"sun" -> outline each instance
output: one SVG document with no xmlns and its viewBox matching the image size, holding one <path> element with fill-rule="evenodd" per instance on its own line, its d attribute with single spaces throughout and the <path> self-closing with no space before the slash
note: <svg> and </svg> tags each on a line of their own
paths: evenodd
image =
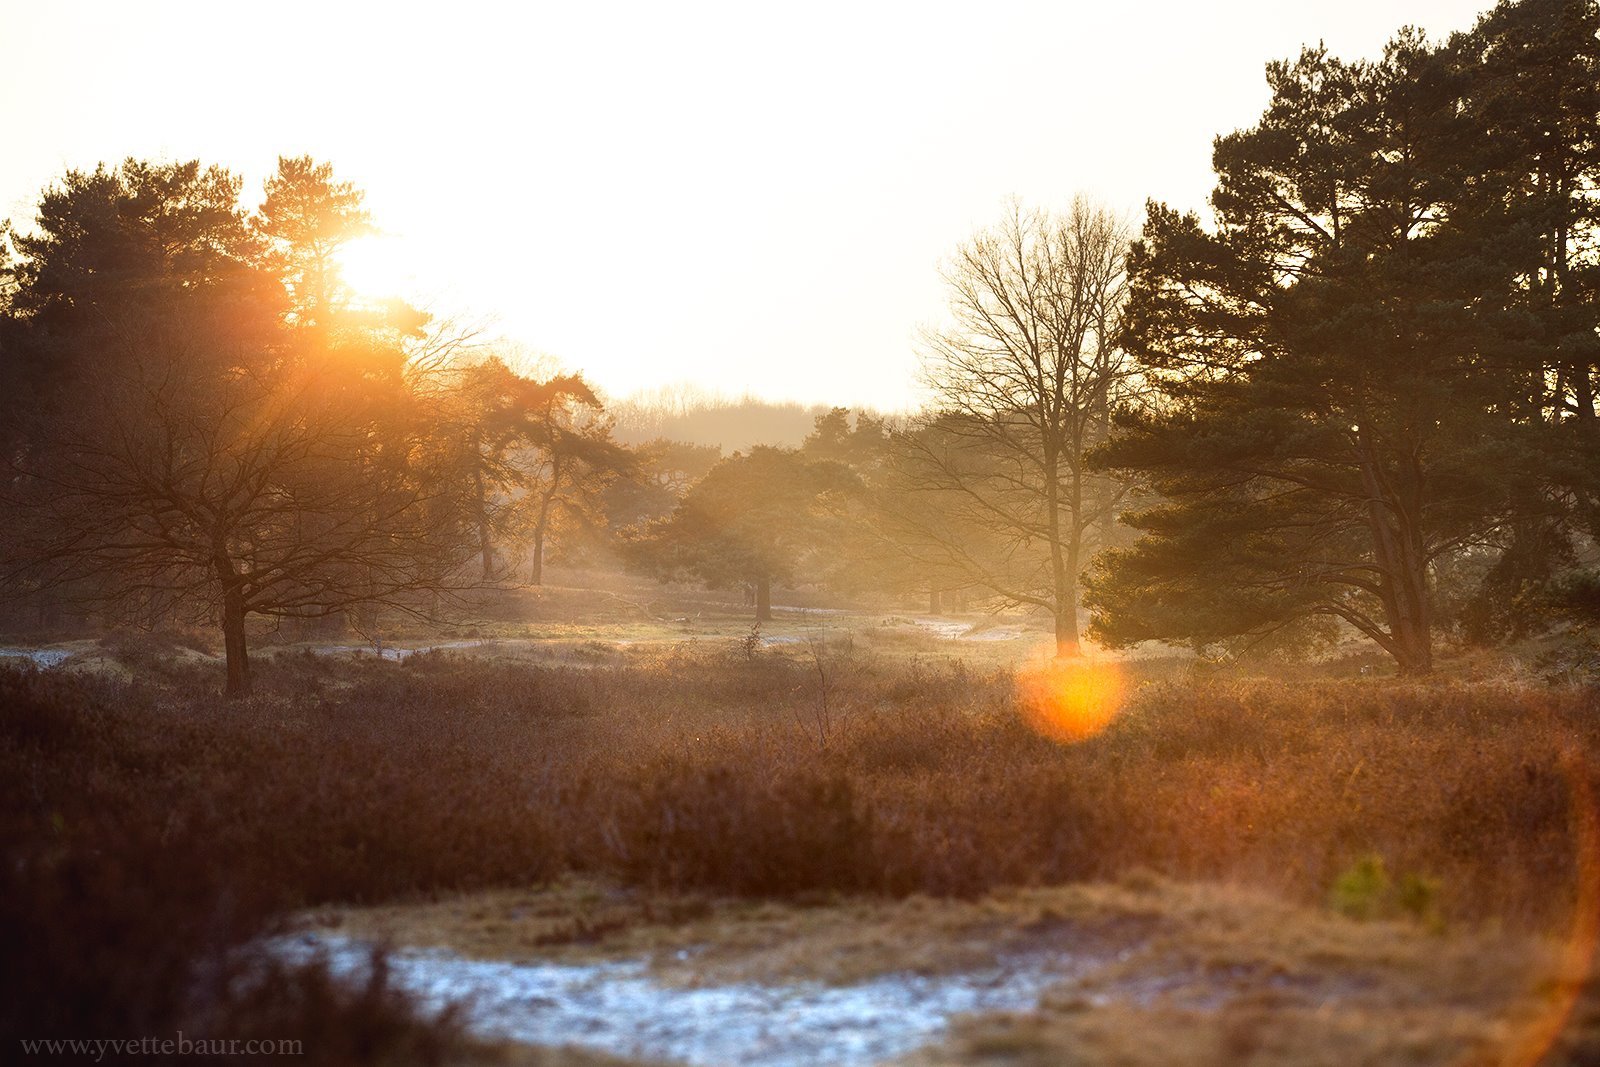
<svg viewBox="0 0 1600 1067">
<path fill-rule="evenodd" d="M 359 304 L 380 303 L 409 295 L 415 287 L 416 278 L 408 263 L 402 244 L 397 238 L 385 234 L 356 238 L 343 246 L 335 253 L 339 274 L 353 301 Z"/>
</svg>

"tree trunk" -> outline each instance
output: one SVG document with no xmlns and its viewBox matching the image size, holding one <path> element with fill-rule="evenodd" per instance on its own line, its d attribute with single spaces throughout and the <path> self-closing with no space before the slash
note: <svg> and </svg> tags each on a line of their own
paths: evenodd
<svg viewBox="0 0 1600 1067">
<path fill-rule="evenodd" d="M 941 591 L 936 587 L 930 589 L 928 613 L 936 616 L 942 614 L 942 598 Z"/>
<path fill-rule="evenodd" d="M 1072 658 L 1081 654 L 1077 621 L 1076 561 L 1077 523 L 1076 511 L 1070 518 L 1073 533 L 1071 546 L 1063 543 L 1061 488 L 1059 482 L 1059 455 L 1047 440 L 1043 465 L 1047 529 L 1050 543 L 1053 608 L 1055 623 L 1056 658 Z"/>
<path fill-rule="evenodd" d="M 538 586 L 542 584 L 542 571 L 545 540 L 554 501 L 560 489 L 562 473 L 561 457 L 559 453 L 552 458 L 551 479 L 549 487 L 542 493 L 534 531 L 533 562 L 531 584 Z"/>
<path fill-rule="evenodd" d="M 1431 673 L 1433 664 L 1432 660 L 1431 635 L 1424 631 L 1419 633 L 1409 634 L 1397 642 L 1396 662 L 1399 675 L 1410 677 L 1426 676 Z"/>
<path fill-rule="evenodd" d="M 214 533 L 212 567 L 223 593 L 222 625 L 224 636 L 227 678 L 225 696 L 232 698 L 248 694 L 251 684 L 245 628 L 246 605 L 244 584 L 228 551 L 224 532 L 220 529 Z"/>
<path fill-rule="evenodd" d="M 1573 385 L 1578 423 L 1579 438 L 1586 443 L 1594 437 L 1596 423 L 1595 394 L 1590 365 L 1579 365 L 1573 377 Z"/>
<path fill-rule="evenodd" d="M 1579 449 L 1578 461 L 1581 469 L 1593 469 L 1590 464 L 1597 451 L 1597 439 L 1600 435 L 1600 428 L 1597 424 L 1594 381 L 1591 376 L 1593 365 L 1585 362 L 1576 367 L 1573 382 L 1577 419 L 1576 436 Z M 1577 494 L 1580 504 L 1580 516 L 1586 520 L 1591 537 L 1600 536 L 1600 510 L 1597 506 L 1592 480 L 1578 485 Z"/>
<path fill-rule="evenodd" d="M 1058 561 L 1055 572 L 1055 637 L 1057 658 L 1072 658 L 1080 656 L 1082 652 L 1077 612 L 1078 595 L 1077 582 L 1077 551 L 1069 551 L 1064 560 Z"/>
<path fill-rule="evenodd" d="M 483 579 L 490 582 L 497 576 L 498 568 L 496 564 L 486 496 L 486 489 L 481 466 L 474 469 L 475 495 L 473 503 L 474 509 L 474 521 L 477 527 Z M 474 444 L 474 454 L 476 457 L 478 445 Z"/>
<path fill-rule="evenodd" d="M 769 622 L 772 618 L 771 607 L 771 585 L 769 576 L 762 575 L 756 580 L 756 622 Z"/>
<path fill-rule="evenodd" d="M 1412 676 L 1428 675 L 1432 669 L 1431 604 L 1426 563 L 1421 554 L 1420 544 L 1413 543 L 1417 539 L 1407 536 L 1400 562 L 1398 583 L 1402 594 L 1396 598 L 1396 613 L 1391 622 L 1391 632 L 1395 638 L 1398 672 L 1403 675 Z"/>
<path fill-rule="evenodd" d="M 1070 601 L 1059 601 L 1055 618 L 1056 658 L 1074 658 L 1082 654 L 1078 622 L 1075 607 Z"/>
<path fill-rule="evenodd" d="M 230 585 L 224 591 L 223 627 L 225 644 L 227 679 L 225 694 L 229 697 L 240 697 L 250 693 L 251 681 L 245 627 L 245 605 L 243 591 L 235 585 Z"/>
<path fill-rule="evenodd" d="M 1373 557 L 1379 574 L 1380 597 L 1393 646 L 1390 650 L 1400 674 L 1410 676 L 1426 675 L 1432 671 L 1431 594 L 1428 586 L 1427 559 L 1420 530 L 1415 523 L 1421 505 L 1420 472 L 1407 471 L 1408 485 L 1398 493 L 1387 482 L 1373 454 L 1365 426 L 1356 432 L 1362 453 L 1361 474 L 1367 498 L 1368 526 L 1372 536 Z"/>
<path fill-rule="evenodd" d="M 541 500 L 533 532 L 533 543 L 531 577 L 531 585 L 542 586 L 542 575 L 546 538 L 552 506 L 553 492 L 544 495 Z"/>
</svg>

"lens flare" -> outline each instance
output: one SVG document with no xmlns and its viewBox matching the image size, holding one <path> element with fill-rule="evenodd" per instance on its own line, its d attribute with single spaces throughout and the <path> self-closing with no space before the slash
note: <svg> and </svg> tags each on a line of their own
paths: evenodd
<svg viewBox="0 0 1600 1067">
<path fill-rule="evenodd" d="M 1125 700 L 1127 687 L 1123 670 L 1117 662 L 1070 659 L 1060 659 L 1020 670 L 1016 678 L 1017 704 L 1029 726 L 1043 736 L 1065 743 L 1082 741 L 1099 734 L 1115 719 Z"/>
<path fill-rule="evenodd" d="M 1543 1062 L 1559 1042 L 1588 983 L 1592 980 L 1600 938 L 1600 807 L 1596 803 L 1593 777 L 1586 758 L 1576 743 L 1569 741 L 1561 752 L 1561 765 L 1568 782 L 1571 826 L 1577 870 L 1576 907 L 1557 967 L 1546 983 L 1546 1006 L 1511 1044 L 1501 1062 L 1514 1067 L 1534 1067 Z"/>
</svg>

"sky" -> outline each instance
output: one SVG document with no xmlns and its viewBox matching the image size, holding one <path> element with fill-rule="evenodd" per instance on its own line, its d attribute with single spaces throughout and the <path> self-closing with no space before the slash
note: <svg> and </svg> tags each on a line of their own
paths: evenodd
<svg viewBox="0 0 1600 1067">
<path fill-rule="evenodd" d="M 916 404 L 917 332 L 944 312 L 940 264 L 975 230 L 998 220 L 1009 198 L 1057 209 L 1082 192 L 1138 221 L 1148 198 L 1202 210 L 1211 186 L 1210 147 L 1215 135 L 1252 124 L 1267 102 L 1263 65 L 1320 39 L 1342 57 L 1374 56 L 1402 24 L 1439 36 L 1470 26 L 1489 0 L 1102 0 L 1079 2 L 766 3 L 308 2 L 0 0 L 0 102 L 6 118 L 0 160 L 0 214 L 26 226 L 42 189 L 67 170 L 130 157 L 219 163 L 243 175 L 252 205 L 279 155 L 313 154 L 362 187 L 384 235 L 351 252 L 351 276 L 366 289 L 390 289 L 585 374 L 615 396 L 684 383 L 714 393 L 898 409 Z"/>
</svg>

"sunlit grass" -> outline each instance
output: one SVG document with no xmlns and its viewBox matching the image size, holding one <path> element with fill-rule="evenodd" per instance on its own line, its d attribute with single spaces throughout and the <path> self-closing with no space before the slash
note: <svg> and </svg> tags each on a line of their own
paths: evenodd
<svg viewBox="0 0 1600 1067">
<path fill-rule="evenodd" d="M 1593 699 L 1580 690 L 1497 684 L 1152 680 L 1144 665 L 1062 664 L 1015 672 L 947 657 L 891 657 L 841 640 L 822 649 L 835 727 L 825 746 L 806 728 L 822 684 L 809 647 L 787 645 L 745 656 L 729 640 L 578 664 L 535 664 L 470 650 L 417 656 L 402 663 L 293 654 L 262 660 L 257 695 L 224 708 L 209 664 L 180 660 L 130 676 L 1 673 L 0 808 L 13 840 L 95 866 L 113 841 L 180 840 L 160 853 L 178 876 L 192 864 L 291 906 L 409 901 L 442 893 L 523 889 L 578 875 L 690 902 L 671 922 L 696 922 L 693 900 L 979 899 L 1017 887 L 1095 884 L 1152 871 L 1155 877 L 1234 884 L 1336 919 L 1329 895 L 1364 856 L 1391 873 L 1394 891 L 1371 891 L 1370 923 L 1404 922 L 1417 936 L 1466 936 L 1480 927 L 1539 932 L 1570 945 L 1572 973 L 1584 973 L 1592 947 L 1593 876 L 1584 865 L 1595 836 L 1571 753 L 1596 750 Z M 588 914 L 527 932 L 541 943 L 592 937 L 615 918 Z M 1406 905 L 1410 884 L 1432 886 L 1424 908 Z M 28 922 L 54 922 L 47 892 Z"/>
</svg>

